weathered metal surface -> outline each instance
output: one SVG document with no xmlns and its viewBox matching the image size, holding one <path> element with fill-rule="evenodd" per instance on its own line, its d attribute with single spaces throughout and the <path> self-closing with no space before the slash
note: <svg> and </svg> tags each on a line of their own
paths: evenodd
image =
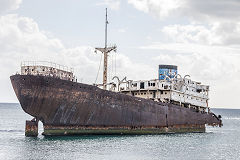
<svg viewBox="0 0 240 160">
<path fill-rule="evenodd" d="M 26 123 L 25 134 L 25 136 L 30 137 L 37 137 L 38 135 L 38 122 L 36 121 L 31 120 L 33 121 L 28 121 L 27 119 Z"/>
<path fill-rule="evenodd" d="M 195 133 L 201 133 L 205 132 L 205 125 L 177 125 L 165 127 L 147 126 L 149 127 L 133 127 L 121 126 L 109 127 L 111 126 L 106 127 L 92 126 L 88 127 L 84 126 L 52 126 L 46 125 L 45 127 L 44 125 L 44 130 L 43 135 L 47 136 L 58 135 L 60 136 L 65 135 L 116 135 L 136 135 L 153 134 L 151 135 L 170 133 L 184 133 L 188 132 Z"/>
<path fill-rule="evenodd" d="M 116 127 L 120 126 L 133 127 L 146 127 L 151 126 L 162 127 L 166 127 L 178 125 L 202 125 L 206 124 L 213 125 L 221 125 L 221 120 L 212 113 L 201 113 L 191 109 L 182 107 L 168 103 L 154 102 L 155 101 L 135 97 L 100 89 L 97 87 L 90 85 L 68 81 L 50 77 L 27 75 L 15 75 L 10 77 L 14 90 L 21 105 L 24 111 L 43 122 L 43 126 L 83 126 L 87 127 L 91 126 L 104 127 Z"/>
</svg>

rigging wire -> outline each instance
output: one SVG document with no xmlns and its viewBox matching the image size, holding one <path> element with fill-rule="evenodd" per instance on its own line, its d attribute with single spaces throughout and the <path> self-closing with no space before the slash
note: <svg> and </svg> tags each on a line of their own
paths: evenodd
<svg viewBox="0 0 240 160">
<path fill-rule="evenodd" d="M 101 66 L 102 58 L 102 53 L 101 55 L 100 62 L 97 74 L 95 81 L 95 85 L 96 84 L 98 77 Z"/>
<path fill-rule="evenodd" d="M 112 68 L 111 73 L 111 80 L 113 77 L 114 72 L 113 67 L 113 54 L 111 54 L 112 65 L 111 63 L 112 67 L 111 65 Z"/>
<path fill-rule="evenodd" d="M 108 72 L 107 73 L 108 75 L 107 80 L 108 78 L 107 82 L 110 82 L 110 72 L 111 72 L 110 68 L 111 70 L 110 65 L 107 65 L 107 68 Z M 110 56 L 108 55 L 109 56 L 107 64 L 109 61 Z"/>
<path fill-rule="evenodd" d="M 117 53 L 115 51 L 114 55 L 115 67 L 115 77 L 116 75 L 116 57 Z"/>
</svg>

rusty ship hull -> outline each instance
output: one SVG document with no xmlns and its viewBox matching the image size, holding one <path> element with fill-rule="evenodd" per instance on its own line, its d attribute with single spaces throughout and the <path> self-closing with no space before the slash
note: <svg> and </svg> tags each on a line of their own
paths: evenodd
<svg viewBox="0 0 240 160">
<path fill-rule="evenodd" d="M 44 130 L 43 135 L 70 135 L 93 134 L 155 134 L 168 133 L 191 132 L 205 132 L 205 125 L 221 125 L 221 121 L 214 113 L 200 113 L 193 109 L 182 107 L 169 103 L 163 103 L 141 98 L 131 96 L 121 93 L 113 92 L 101 89 L 95 86 L 64 80 L 57 78 L 45 76 L 27 75 L 14 75 L 10 77 L 12 85 L 23 110 L 43 123 Z"/>
</svg>

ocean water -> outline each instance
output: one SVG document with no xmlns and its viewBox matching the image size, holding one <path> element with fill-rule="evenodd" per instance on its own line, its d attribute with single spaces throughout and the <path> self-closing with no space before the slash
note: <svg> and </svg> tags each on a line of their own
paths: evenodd
<svg viewBox="0 0 240 160">
<path fill-rule="evenodd" d="M 206 133 L 195 133 L 173 134 L 156 135 L 130 136 L 86 136 L 64 137 L 45 137 L 40 135 L 36 138 L 26 137 L 24 136 L 25 120 L 31 120 L 30 116 L 23 112 L 19 104 L 1 104 L 0 105 L 0 160 L 14 159 L 18 160 L 37 159 L 78 159 L 101 160 L 153 160 L 176 159 L 191 160 L 195 159 L 200 160 L 211 159 L 234 159 L 240 159 L 240 110 L 226 109 L 213 109 L 215 113 L 223 115 L 223 127 L 208 127 Z M 41 124 L 39 133 L 43 131 Z"/>
</svg>

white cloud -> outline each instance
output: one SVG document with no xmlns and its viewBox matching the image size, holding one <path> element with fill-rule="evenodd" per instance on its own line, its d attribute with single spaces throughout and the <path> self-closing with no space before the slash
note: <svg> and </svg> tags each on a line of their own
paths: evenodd
<svg viewBox="0 0 240 160">
<path fill-rule="evenodd" d="M 101 2 L 96 4 L 99 5 L 105 5 L 111 9 L 114 10 L 118 10 L 120 7 L 120 3 L 121 5 L 120 0 L 104 0 Z"/>
<path fill-rule="evenodd" d="M 128 3 L 131 4 L 139 10 L 140 10 L 146 13 L 149 13 L 156 16 L 160 18 L 164 18 L 168 16 L 173 12 L 175 12 L 178 8 L 182 6 L 182 0 L 128 0 Z"/>
<path fill-rule="evenodd" d="M 165 18 L 169 16 L 180 17 L 190 17 L 195 20 L 208 20 L 206 19 L 211 20 L 215 19 L 220 20 L 238 19 L 240 19 L 240 11 L 239 9 L 240 5 L 240 1 L 238 0 L 213 0 L 209 1 L 189 0 L 128 0 L 128 3 L 131 4 L 137 9 L 146 13 L 149 13 L 154 15 L 160 18 Z"/>
<path fill-rule="evenodd" d="M 214 20 L 215 21 L 227 21 L 235 19 L 235 20 L 240 19 L 240 11 L 239 9 L 240 5 L 240 1 L 238 0 L 213 0 L 209 1 L 189 0 L 185 0 L 186 2 L 184 6 L 182 6 L 183 10 L 182 8 L 183 12 L 182 13 L 186 15 L 186 14 L 194 19 L 208 20 L 210 21 Z"/>
<path fill-rule="evenodd" d="M 215 45 L 238 45 L 240 42 L 240 23 L 236 22 L 236 23 L 225 22 L 227 23 L 214 23 L 209 26 L 201 25 L 197 24 L 179 25 L 171 25 L 163 27 L 162 32 L 166 34 L 170 39 L 176 42 L 184 43 L 193 42 L 200 44 Z"/>
<path fill-rule="evenodd" d="M 193 0 L 128 0 L 129 3 L 133 5 L 136 9 L 155 16 L 161 19 L 167 20 L 167 18 L 171 17 L 175 17 L 179 19 L 184 19 L 190 22 L 189 24 L 184 24 L 170 25 L 163 28 L 163 32 L 167 33 L 170 37 L 178 42 L 194 42 L 204 44 L 231 45 L 240 44 L 240 22 L 239 24 L 240 16 L 240 0 L 213 0 L 209 1 Z"/>
<path fill-rule="evenodd" d="M 1 0 L 0 3 L 0 14 L 4 13 L 9 11 L 18 9 L 20 4 L 21 4 L 22 0 Z"/>
</svg>

